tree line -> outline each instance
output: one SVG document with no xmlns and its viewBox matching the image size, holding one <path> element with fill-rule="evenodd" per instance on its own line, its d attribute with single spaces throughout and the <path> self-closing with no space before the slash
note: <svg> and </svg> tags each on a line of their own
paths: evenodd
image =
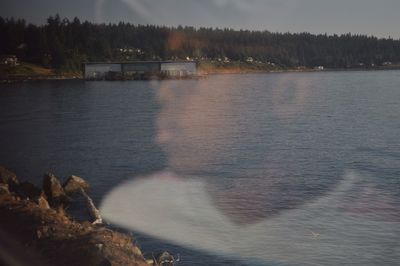
<svg viewBox="0 0 400 266">
<path fill-rule="evenodd" d="M 400 40 L 389 38 L 377 38 L 372 36 L 347 34 L 339 35 L 300 33 L 275 33 L 267 31 L 255 31 L 211 28 L 177 27 L 172 27 L 149 25 L 137 25 L 121 22 L 117 24 L 97 24 L 86 21 L 82 22 L 77 18 L 70 20 L 57 15 L 49 17 L 44 25 L 38 25 L 28 24 L 24 19 L 4 18 L 0 17 L 0 54 L 4 55 L 9 54 L 17 55 L 20 60 L 60 70 L 79 70 L 83 61 L 123 61 L 146 60 L 176 60 L 181 59 L 246 61 L 250 58 L 258 62 L 270 63 L 286 67 L 309 67 L 322 66 L 330 68 L 343 68 L 377 66 L 385 64 L 400 62 Z"/>
</svg>

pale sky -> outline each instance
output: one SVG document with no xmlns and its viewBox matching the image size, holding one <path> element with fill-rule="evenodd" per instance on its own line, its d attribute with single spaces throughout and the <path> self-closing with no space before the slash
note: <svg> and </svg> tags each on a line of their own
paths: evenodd
<svg viewBox="0 0 400 266">
<path fill-rule="evenodd" d="M 394 0 L 241 0 L 70 0 L 66 1 L 56 0 L 0 0 L 0 16 L 24 18 L 29 22 L 42 24 L 48 16 L 59 13 L 61 17 L 72 18 L 76 16 L 83 20 L 98 22 L 117 22 L 121 21 L 145 24 L 155 24 L 173 26 L 181 25 L 213 27 L 258 30 L 268 30 L 274 32 L 302 32 L 338 34 L 351 32 L 384 37 L 400 38 L 400 0 Z"/>
</svg>

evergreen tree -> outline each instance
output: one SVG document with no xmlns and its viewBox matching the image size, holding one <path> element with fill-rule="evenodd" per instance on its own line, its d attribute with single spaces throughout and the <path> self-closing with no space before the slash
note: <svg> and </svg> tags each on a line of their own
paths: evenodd
<svg viewBox="0 0 400 266">
<path fill-rule="evenodd" d="M 137 25 L 121 22 L 117 24 L 95 24 L 87 21 L 81 22 L 77 17 L 72 20 L 63 19 L 57 14 L 48 18 L 45 25 L 27 25 L 25 21 L 12 18 L 0 18 L 0 54 L 16 54 L 21 61 L 25 61 L 52 67 L 59 70 L 78 70 L 83 61 L 159 60 L 184 59 L 188 57 L 200 60 L 205 58 L 217 61 L 226 57 L 233 61 L 245 61 L 251 56 L 256 62 L 272 63 L 288 67 L 295 67 L 299 66 L 314 67 L 320 65 L 333 68 L 341 68 L 380 65 L 386 62 L 400 63 L 400 40 L 389 38 L 379 39 L 371 36 L 347 34 L 341 35 L 334 35 L 302 33 L 295 34 L 287 33 L 273 33 L 266 31 L 258 31 L 185 27 L 171 27 L 147 25 Z"/>
</svg>

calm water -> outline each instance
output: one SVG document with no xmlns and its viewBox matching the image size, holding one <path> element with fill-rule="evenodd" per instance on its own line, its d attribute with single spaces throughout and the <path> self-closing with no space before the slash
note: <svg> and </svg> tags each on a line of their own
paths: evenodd
<svg viewBox="0 0 400 266">
<path fill-rule="evenodd" d="M 0 163 L 14 169 L 21 178 L 40 184 L 44 173 L 51 170 L 63 179 L 72 174 L 86 178 L 91 184 L 91 194 L 107 218 L 115 225 L 138 234 L 137 242 L 147 252 L 163 248 L 182 255 L 181 265 L 336 265 L 340 264 L 369 265 L 400 265 L 400 259 L 400 86 L 400 71 L 343 72 L 218 75 L 201 80 L 138 82 L 43 82 L 0 85 Z"/>
</svg>

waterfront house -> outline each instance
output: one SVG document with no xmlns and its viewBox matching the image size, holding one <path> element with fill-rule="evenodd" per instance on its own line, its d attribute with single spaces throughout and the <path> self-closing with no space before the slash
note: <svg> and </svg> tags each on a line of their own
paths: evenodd
<svg viewBox="0 0 400 266">
<path fill-rule="evenodd" d="M 14 55 L 2 55 L 1 57 L 1 61 L 0 61 L 2 65 L 17 66 L 18 64 L 18 58 Z"/>
</svg>

